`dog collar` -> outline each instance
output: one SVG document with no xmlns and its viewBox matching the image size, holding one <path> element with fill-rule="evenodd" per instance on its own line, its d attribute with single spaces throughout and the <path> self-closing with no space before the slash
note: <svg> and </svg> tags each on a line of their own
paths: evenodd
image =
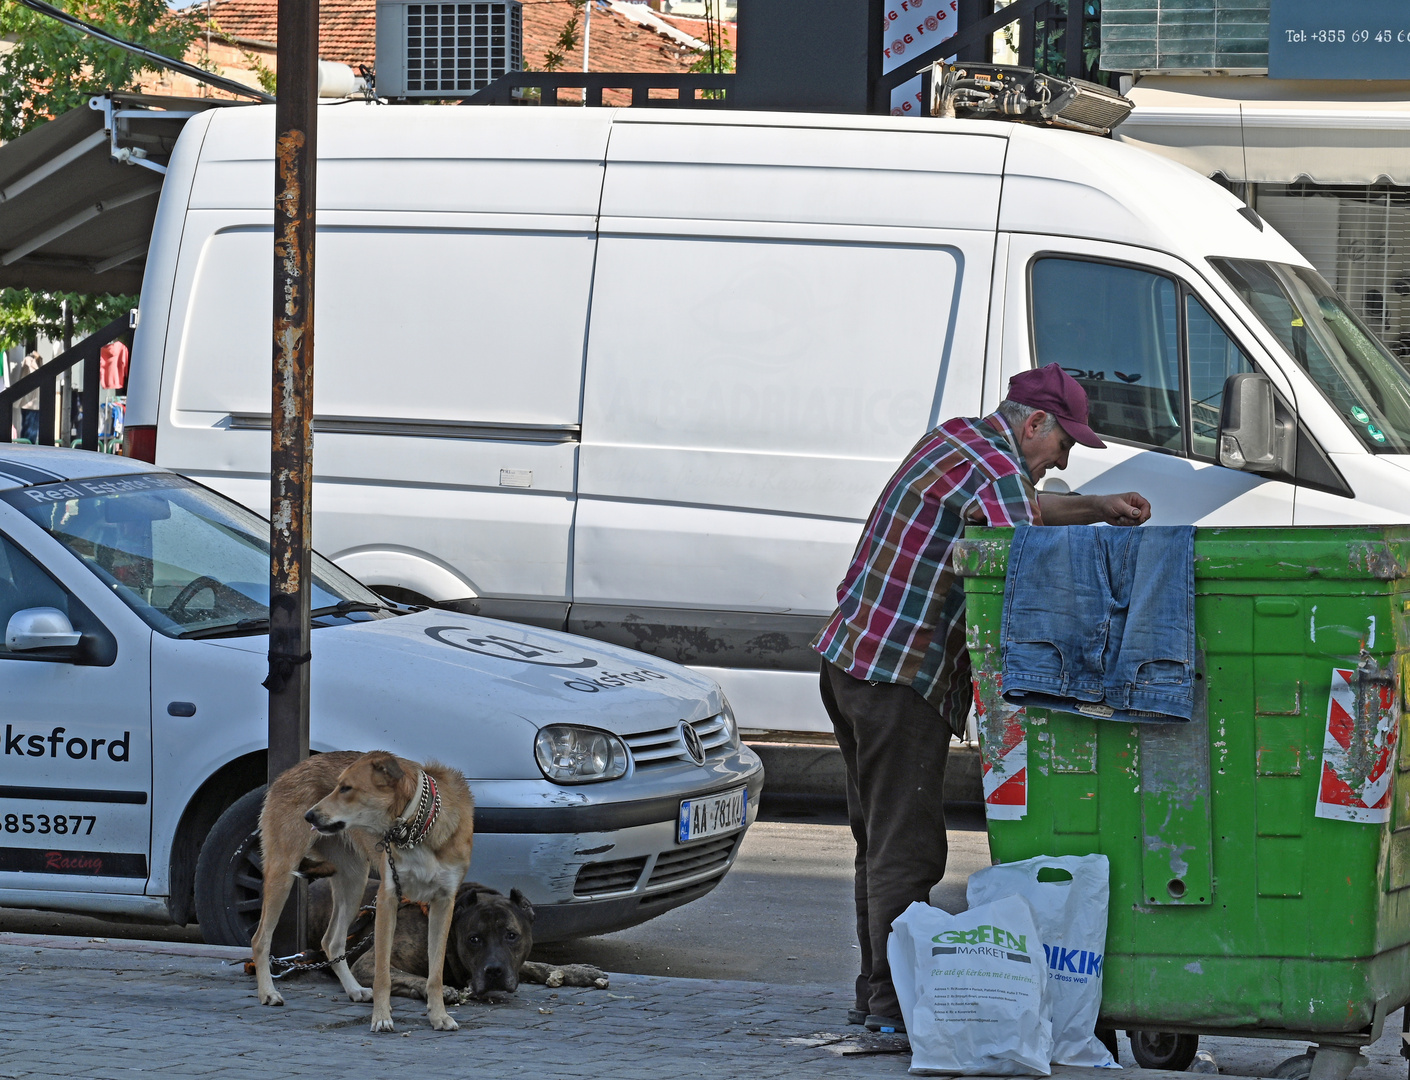
<svg viewBox="0 0 1410 1080">
<path fill-rule="evenodd" d="M 425 841 L 440 812 L 441 802 L 436 783 L 423 768 L 420 775 L 417 797 L 411 804 L 407 815 L 402 816 L 384 837 L 387 842 L 401 848 L 414 848 Z"/>
</svg>

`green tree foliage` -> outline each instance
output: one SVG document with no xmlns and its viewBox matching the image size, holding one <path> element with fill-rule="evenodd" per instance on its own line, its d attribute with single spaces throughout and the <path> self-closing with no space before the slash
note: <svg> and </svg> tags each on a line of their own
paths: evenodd
<svg viewBox="0 0 1410 1080">
<path fill-rule="evenodd" d="M 93 38 L 17 3 L 0 3 L 0 35 L 14 42 L 13 50 L 0 55 L 0 138 L 8 142 L 40 123 L 83 104 L 91 95 L 109 90 L 133 90 L 141 73 L 158 69 L 147 60 Z M 181 58 L 200 28 L 195 21 L 171 13 L 165 0 L 51 0 L 58 7 L 115 35 L 175 58 Z"/>
<path fill-rule="evenodd" d="M 735 69 L 735 52 L 727 47 L 727 39 L 723 29 L 723 22 L 720 12 L 721 0 L 705 0 L 706 48 L 688 70 L 693 73 L 715 74 L 720 73 L 733 73 Z"/>
<path fill-rule="evenodd" d="M 242 48 L 237 38 L 224 30 L 216 19 L 205 9 L 197 9 L 197 13 L 204 10 L 206 15 L 201 21 L 205 28 L 204 33 L 238 51 L 247 68 L 253 73 L 260 88 L 270 95 L 275 95 L 277 88 L 277 75 L 259 55 Z M 192 61 L 199 67 L 206 71 L 217 72 L 219 67 L 210 59 L 208 49 L 200 58 Z"/>
<path fill-rule="evenodd" d="M 0 0 L 0 35 L 15 43 L 11 51 L 0 54 L 0 140 L 10 141 L 46 121 L 85 104 L 89 97 L 108 90 L 134 90 L 142 72 L 158 70 L 151 62 L 82 33 L 21 5 Z M 37 334 L 57 339 L 63 335 L 62 303 L 67 300 L 74 313 L 76 338 L 89 333 L 136 304 L 136 297 L 38 293 L 27 290 L 0 289 L 0 341 L 5 347 L 26 342 Z M 50 0 L 58 7 L 119 37 L 136 42 L 170 57 L 181 58 L 200 28 L 195 21 L 171 13 L 165 0 Z"/>
<path fill-rule="evenodd" d="M 560 69 L 567 56 L 578 44 L 579 19 L 581 13 L 586 6 L 587 0 L 568 0 L 572 7 L 570 15 L 553 46 L 545 51 L 542 71 L 553 72 Z"/>
<path fill-rule="evenodd" d="M 137 297 L 111 294 L 93 295 L 70 293 L 44 293 L 21 289 L 0 289 L 0 350 L 26 344 L 41 336 L 56 341 L 62 341 L 65 327 L 63 304 L 68 301 L 73 318 L 73 339 L 77 341 L 105 326 L 137 305 Z"/>
</svg>

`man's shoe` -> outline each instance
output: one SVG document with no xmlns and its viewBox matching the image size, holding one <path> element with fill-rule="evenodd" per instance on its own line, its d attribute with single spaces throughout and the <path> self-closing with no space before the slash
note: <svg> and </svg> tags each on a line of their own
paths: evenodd
<svg viewBox="0 0 1410 1080">
<path fill-rule="evenodd" d="M 899 1018 L 894 1019 L 870 1014 L 865 1017 L 865 1027 L 871 1032 L 906 1034 L 905 1022 Z"/>
<path fill-rule="evenodd" d="M 862 1009 L 851 1008 L 847 1012 L 847 1021 L 849 1025 L 855 1025 L 860 1026 L 865 1025 L 868 1014 Z"/>
</svg>

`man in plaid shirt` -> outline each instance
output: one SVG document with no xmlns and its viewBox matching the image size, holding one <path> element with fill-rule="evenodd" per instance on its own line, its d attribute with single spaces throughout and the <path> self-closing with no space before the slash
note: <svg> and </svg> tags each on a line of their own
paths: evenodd
<svg viewBox="0 0 1410 1080">
<path fill-rule="evenodd" d="M 1019 523 L 1140 525 L 1150 518 L 1150 504 L 1138 494 L 1095 496 L 1038 494 L 1034 486 L 1051 467 L 1064 468 L 1071 445 L 1105 446 L 1089 426 L 1086 392 L 1057 363 L 1014 375 L 1000 409 L 983 419 L 954 419 L 926 434 L 907 456 L 878 498 L 838 592 L 838 608 L 812 646 L 822 655 L 821 692 L 846 764 L 849 819 L 857 845 L 855 891 L 861 971 L 849 1020 L 875 1030 L 905 1031 L 885 952 L 891 923 L 912 901 L 926 902 L 931 887 L 943 877 L 947 851 L 942 797 L 950 734 L 963 735 L 971 695 L 963 586 L 951 567 L 951 550 L 969 523 L 1008 527 Z"/>
</svg>

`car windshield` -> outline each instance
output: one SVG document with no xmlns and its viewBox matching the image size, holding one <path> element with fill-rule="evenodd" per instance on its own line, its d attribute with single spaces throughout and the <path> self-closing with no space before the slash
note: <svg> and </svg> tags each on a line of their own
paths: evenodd
<svg viewBox="0 0 1410 1080">
<path fill-rule="evenodd" d="M 238 504 L 183 477 L 162 472 L 70 481 L 64 484 L 30 487 L 4 493 L 3 497 L 60 542 L 156 631 L 171 637 L 203 637 L 265 632 L 268 628 L 269 566 L 269 523 Z M 396 609 L 323 557 L 312 555 L 312 605 L 317 625 L 389 617 Z"/>
<path fill-rule="evenodd" d="M 1299 266 L 1230 259 L 1211 259 L 1213 265 L 1282 344 L 1292 358 L 1313 381 L 1370 452 L 1410 454 L 1410 375 L 1316 271 Z"/>
</svg>

